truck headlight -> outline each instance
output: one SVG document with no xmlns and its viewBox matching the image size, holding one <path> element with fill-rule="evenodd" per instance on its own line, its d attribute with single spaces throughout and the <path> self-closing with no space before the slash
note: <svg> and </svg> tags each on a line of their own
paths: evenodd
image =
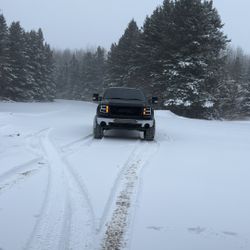
<svg viewBox="0 0 250 250">
<path fill-rule="evenodd" d="M 108 105 L 101 105 L 100 108 L 100 112 L 103 113 L 109 113 L 109 109 L 110 110 Z"/>
<path fill-rule="evenodd" d="M 144 107 L 143 112 L 143 116 L 151 116 L 152 111 L 151 108 L 152 107 Z"/>
</svg>

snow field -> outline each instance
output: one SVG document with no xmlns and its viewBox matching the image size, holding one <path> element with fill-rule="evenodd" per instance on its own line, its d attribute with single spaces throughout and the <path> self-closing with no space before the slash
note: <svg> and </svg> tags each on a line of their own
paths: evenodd
<svg viewBox="0 0 250 250">
<path fill-rule="evenodd" d="M 156 111 L 157 131 L 155 142 L 143 142 L 139 133 L 126 131 L 110 132 L 101 140 L 92 140 L 92 123 L 96 106 L 90 103 L 59 100 L 53 103 L 0 103 L 0 250 L 36 249 L 40 250 L 57 249 L 84 249 L 92 250 L 115 249 L 150 250 L 154 249 L 189 250 L 222 250 L 250 249 L 250 202 L 248 196 L 250 171 L 249 166 L 250 138 L 250 121 L 229 122 L 207 121 L 182 118 L 166 111 Z"/>
</svg>

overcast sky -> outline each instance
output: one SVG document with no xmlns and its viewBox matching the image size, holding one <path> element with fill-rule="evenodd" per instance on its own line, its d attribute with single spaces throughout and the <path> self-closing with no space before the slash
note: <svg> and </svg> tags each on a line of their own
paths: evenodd
<svg viewBox="0 0 250 250">
<path fill-rule="evenodd" d="M 64 49 L 65 48 L 72 48 L 70 49 L 93 47 L 100 45 L 108 49 L 112 42 L 116 42 L 123 33 L 129 21 L 134 17 L 139 27 L 142 25 L 146 15 L 150 15 L 157 6 L 161 4 L 164 0 L 0 0 L 0 8 L 6 19 L 8 24 L 14 21 L 20 21 L 25 30 L 42 28 L 46 41 L 53 47 Z M 246 52 L 250 53 L 250 30 L 248 26 L 250 22 L 250 0 L 214 0 L 214 5 L 218 10 L 223 22 L 226 26 L 224 28 L 225 32 L 232 41 L 232 45 L 242 47 Z"/>
</svg>

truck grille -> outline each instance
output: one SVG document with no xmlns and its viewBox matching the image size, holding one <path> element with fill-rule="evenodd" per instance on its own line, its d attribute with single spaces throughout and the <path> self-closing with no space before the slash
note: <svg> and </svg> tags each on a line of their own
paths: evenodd
<svg viewBox="0 0 250 250">
<path fill-rule="evenodd" d="M 126 117 L 141 117 L 143 113 L 143 109 L 140 107 L 125 107 L 115 106 L 111 106 L 110 109 L 110 114 L 115 116 Z"/>
</svg>

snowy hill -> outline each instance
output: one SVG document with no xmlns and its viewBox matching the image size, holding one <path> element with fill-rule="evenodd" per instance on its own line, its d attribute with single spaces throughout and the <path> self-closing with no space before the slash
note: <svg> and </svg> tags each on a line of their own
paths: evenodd
<svg viewBox="0 0 250 250">
<path fill-rule="evenodd" d="M 250 165 L 249 161 L 250 143 L 250 122 L 226 122 L 185 119 L 166 111 L 156 111 L 157 128 L 155 142 L 142 141 L 138 132 L 108 132 L 103 140 L 92 140 L 92 124 L 96 106 L 90 103 L 60 100 L 53 103 L 0 103 L 0 249 L 8 250 L 31 249 L 47 250 L 78 249 L 96 250 L 100 249 L 163 250 L 224 250 L 250 249 L 250 201 L 249 197 L 250 185 Z"/>
</svg>

